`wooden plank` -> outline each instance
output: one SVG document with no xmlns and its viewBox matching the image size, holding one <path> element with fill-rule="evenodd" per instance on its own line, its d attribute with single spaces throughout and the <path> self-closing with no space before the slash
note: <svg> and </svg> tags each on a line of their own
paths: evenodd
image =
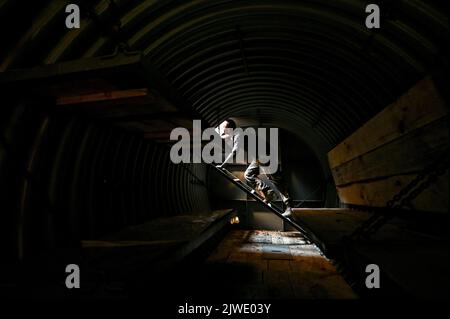
<svg viewBox="0 0 450 319">
<path fill-rule="evenodd" d="M 379 207 L 383 207 L 420 172 L 434 163 L 445 154 L 449 146 L 448 108 L 445 102 L 438 93 L 433 81 L 429 78 L 425 78 L 416 85 L 396 102 L 386 108 L 334 149 L 328 153 L 330 166 L 341 201 L 349 204 Z M 414 207 L 419 210 L 442 212 L 448 210 L 448 188 L 440 182 L 424 190 L 423 194 L 414 202 Z"/>
<path fill-rule="evenodd" d="M 363 222 L 370 217 L 370 213 L 366 212 L 340 208 L 318 208 L 314 209 L 306 208 L 294 208 L 293 210 L 295 218 L 301 220 L 323 241 L 328 245 L 333 245 L 341 242 L 343 236 L 348 236 Z M 307 258 L 295 252 L 295 251 L 291 253 L 294 255 L 294 260 L 298 259 L 301 260 Z"/>
<path fill-rule="evenodd" d="M 56 105 L 60 105 L 77 104 L 97 102 L 104 101 L 108 101 L 122 99 L 127 99 L 141 97 L 146 97 L 149 103 L 155 101 L 155 97 L 149 93 L 148 89 L 144 88 L 139 89 L 118 90 L 98 92 L 94 93 L 77 95 L 67 96 L 60 96 L 56 98 Z"/>
<path fill-rule="evenodd" d="M 275 260 L 277 259 L 271 260 L 269 258 L 268 263 L 268 270 L 271 271 L 289 272 L 290 271 L 290 267 L 289 260 Z"/>
<path fill-rule="evenodd" d="M 165 240 L 143 241 L 133 241 L 129 240 L 125 241 L 117 240 L 119 241 L 93 240 L 82 240 L 80 245 L 84 248 L 92 248 L 90 247 L 99 248 L 105 248 L 126 247 L 143 246 L 156 245 L 175 244 L 188 242 L 183 240 Z"/>
<path fill-rule="evenodd" d="M 255 259 L 262 258 L 263 254 L 263 244 L 253 243 L 242 243 L 237 249 L 238 252 L 246 253 L 248 254 L 248 258 L 251 258 Z"/>
<path fill-rule="evenodd" d="M 377 115 L 340 144 L 328 153 L 328 157 L 330 168 L 336 167 L 359 156 L 377 148 L 413 130 L 423 126 L 443 117 L 448 113 L 448 109 L 444 101 L 438 92 L 431 78 L 427 77 L 416 85 L 404 95 Z"/>
<path fill-rule="evenodd" d="M 315 273 L 321 276 L 328 274 L 338 274 L 334 266 L 326 258 L 319 256 L 302 256 L 304 257 L 299 257 L 294 260 L 289 261 L 290 270 L 294 273 Z"/>
<path fill-rule="evenodd" d="M 249 254 L 247 262 L 250 267 L 255 269 L 257 271 L 266 272 L 268 269 L 268 262 L 269 260 L 259 258 L 255 258 L 254 256 Z"/>
<path fill-rule="evenodd" d="M 292 257 L 290 253 L 289 246 L 285 245 L 281 245 L 265 244 L 263 248 L 263 254 L 262 258 L 266 259 L 281 260 L 287 260 L 292 259 Z"/>
<path fill-rule="evenodd" d="M 332 173 L 337 186 L 342 186 L 357 182 L 362 182 L 377 179 L 383 179 L 392 176 L 404 175 L 418 172 L 433 163 L 442 156 L 449 146 L 449 136 L 447 120 L 444 118 L 410 132 L 391 142 L 383 146 L 332 169 Z"/>
<path fill-rule="evenodd" d="M 269 298 L 280 299 L 291 299 L 295 298 L 295 295 L 291 285 L 292 279 L 291 279 L 289 271 L 278 271 L 269 269 L 269 271 L 264 274 L 264 283 L 267 288 L 267 293 L 268 291 Z M 289 264 L 286 265 L 289 267 Z"/>
<path fill-rule="evenodd" d="M 315 245 L 309 244 L 304 244 L 302 245 L 290 245 L 289 248 L 292 259 L 297 260 L 295 259 L 306 257 L 304 256 L 312 257 L 317 256 L 321 256 L 321 252 L 320 251 Z"/>
<path fill-rule="evenodd" d="M 99 57 L 86 58 L 52 64 L 43 66 L 39 66 L 27 69 L 11 69 L 4 72 L 0 72 L 0 83 L 16 82 L 21 81 L 30 81 L 31 84 L 33 80 L 42 81 L 49 78 L 71 75 L 77 75 L 98 72 L 106 74 L 112 70 L 115 72 L 118 70 L 127 72 L 134 71 L 137 73 L 142 67 L 142 60 L 143 58 L 141 54 L 135 54 L 129 55 L 123 54 L 119 54 L 115 56 L 107 59 Z"/>
<path fill-rule="evenodd" d="M 290 272 L 291 282 L 296 298 L 319 299 L 348 299 L 357 298 L 356 294 L 353 291 L 339 274 L 331 263 L 326 259 L 322 257 L 304 257 L 294 261 L 290 261 L 291 273 Z"/>
<path fill-rule="evenodd" d="M 327 246 L 332 247 L 342 244 L 342 237 L 350 235 L 366 220 L 371 216 L 370 212 L 351 209 L 337 209 L 323 208 L 317 209 L 303 208 L 305 209 L 293 208 L 295 218 L 301 219 Z M 383 241 L 383 242 L 396 240 L 405 241 L 414 241 L 429 240 L 429 236 L 425 234 L 421 234 L 412 230 L 418 228 L 410 228 L 396 220 L 391 221 L 386 224 L 374 235 L 373 239 Z M 306 259 L 309 257 L 297 253 L 293 250 L 292 254 L 294 260 L 299 260 Z M 439 215 L 442 215 L 439 221 L 445 221 L 444 215 L 439 213 L 430 214 L 429 219 L 435 218 Z M 415 216 L 423 217 L 423 213 L 419 213 Z M 425 227 L 427 224 L 422 222 L 417 226 L 421 225 Z"/>
<path fill-rule="evenodd" d="M 218 257 L 225 248 L 231 252 L 230 257 L 221 266 L 235 274 L 226 282 L 230 284 L 229 289 L 233 291 L 233 295 L 238 298 L 354 298 L 355 294 L 328 260 L 319 254 L 296 256 L 295 260 L 291 258 L 279 258 L 281 252 L 289 257 L 292 245 L 290 240 L 302 238 L 300 234 L 292 232 L 255 231 L 243 233 L 245 232 L 238 230 L 230 233 L 211 256 L 207 262 L 216 262 Z M 276 254 L 275 258 L 271 255 L 266 259 L 254 256 L 251 252 L 255 247 L 259 254 L 261 250 Z M 281 244 L 274 245 L 274 241 Z M 305 247 L 314 245 L 301 245 Z M 289 239 L 287 244 L 285 238 Z M 223 262 L 223 257 L 219 260 Z"/>
<path fill-rule="evenodd" d="M 410 174 L 410 175 L 387 177 L 386 179 L 364 183 L 358 183 L 343 187 L 338 187 L 337 191 L 342 202 L 358 205 L 377 207 L 385 207 L 388 199 L 389 200 L 417 176 L 417 174 Z M 412 201 L 414 208 L 418 210 L 448 213 L 449 206 L 448 197 L 449 190 L 448 181 L 448 172 L 437 179 L 437 182 L 432 184 Z"/>
<path fill-rule="evenodd" d="M 228 263 L 246 263 L 248 258 L 247 259 L 247 254 L 245 253 L 233 251 L 229 256 L 227 260 Z"/>
</svg>

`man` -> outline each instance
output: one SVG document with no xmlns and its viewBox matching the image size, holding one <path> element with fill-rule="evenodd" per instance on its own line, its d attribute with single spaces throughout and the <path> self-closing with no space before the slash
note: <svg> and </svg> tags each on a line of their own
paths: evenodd
<svg viewBox="0 0 450 319">
<path fill-rule="evenodd" d="M 277 193 L 279 194 L 286 208 L 283 214 L 284 217 L 290 218 L 292 215 L 292 211 L 290 203 L 290 199 L 285 185 L 282 181 L 281 174 L 277 173 L 274 176 L 270 174 L 265 174 L 273 185 L 273 189 L 269 183 L 264 181 L 260 178 L 261 170 L 260 163 L 258 158 L 252 158 L 250 164 L 245 171 L 244 176 L 248 184 L 262 197 L 266 203 L 272 202 L 276 197 Z M 238 133 L 234 132 L 237 126 L 235 122 L 231 119 L 227 119 L 219 125 L 219 134 L 232 149 L 225 159 L 223 163 L 217 167 L 222 168 L 233 160 L 238 151 L 244 144 L 243 137 Z"/>
</svg>

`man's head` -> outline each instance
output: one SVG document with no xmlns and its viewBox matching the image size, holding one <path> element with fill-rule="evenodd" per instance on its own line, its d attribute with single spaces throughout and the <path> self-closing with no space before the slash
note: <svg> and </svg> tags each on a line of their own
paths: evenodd
<svg viewBox="0 0 450 319">
<path fill-rule="evenodd" d="M 219 131 L 221 136 L 224 136 L 230 134 L 230 131 L 236 128 L 236 124 L 234 120 L 230 119 L 226 119 L 226 120 L 222 122 L 219 126 Z"/>
<path fill-rule="evenodd" d="M 234 129 L 236 128 L 236 124 L 234 120 L 230 119 L 226 119 L 224 122 L 225 124 L 225 128 L 229 128 Z"/>
</svg>

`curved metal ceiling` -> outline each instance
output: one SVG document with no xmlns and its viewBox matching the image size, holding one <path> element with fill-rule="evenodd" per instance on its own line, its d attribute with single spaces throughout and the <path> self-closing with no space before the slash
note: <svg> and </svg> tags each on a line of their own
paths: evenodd
<svg viewBox="0 0 450 319">
<path fill-rule="evenodd" d="M 120 41 L 125 42 L 129 50 L 143 51 L 151 62 L 204 118 L 212 124 L 226 117 L 252 118 L 263 125 L 279 126 L 303 137 L 318 152 L 323 154 L 400 95 L 422 76 L 430 72 L 447 53 L 448 17 L 444 12 L 445 1 L 395 0 L 381 2 L 382 26 L 378 31 L 370 31 L 364 26 L 366 2 L 357 0 L 281 1 L 277 0 L 255 1 L 208 0 L 172 1 L 103 0 L 81 2 L 83 20 L 81 29 L 70 31 L 64 28 L 65 6 L 69 1 L 35 1 L 24 13 L 18 1 L 4 1 L 0 3 L 0 20 L 4 50 L 0 54 L 0 70 L 51 63 L 78 58 L 110 54 Z"/>
</svg>

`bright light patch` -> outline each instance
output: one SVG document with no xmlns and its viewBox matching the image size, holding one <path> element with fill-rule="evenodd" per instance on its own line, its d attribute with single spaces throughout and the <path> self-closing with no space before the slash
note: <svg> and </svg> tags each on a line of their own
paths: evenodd
<svg viewBox="0 0 450 319">
<path fill-rule="evenodd" d="M 230 223 L 233 224 L 239 224 L 240 220 L 239 222 L 239 218 L 238 216 L 234 216 L 236 217 L 232 217 L 230 220 Z"/>
</svg>

